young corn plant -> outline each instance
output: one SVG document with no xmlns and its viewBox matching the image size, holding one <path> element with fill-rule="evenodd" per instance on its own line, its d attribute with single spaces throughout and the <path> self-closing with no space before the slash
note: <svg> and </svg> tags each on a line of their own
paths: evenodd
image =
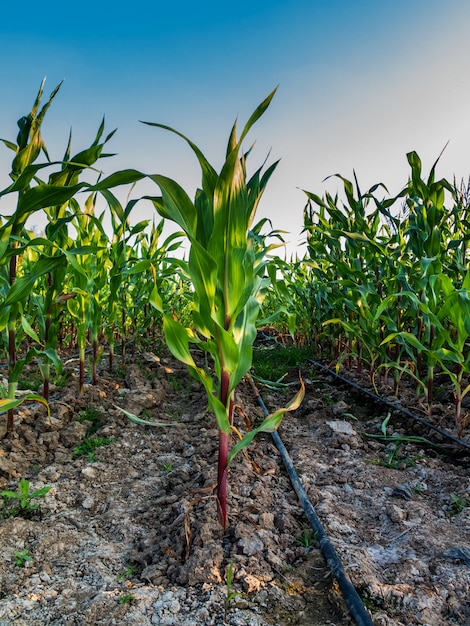
<svg viewBox="0 0 470 626">
<path fill-rule="evenodd" d="M 192 329 L 187 328 L 170 314 L 165 313 L 162 299 L 155 293 L 154 305 L 163 313 L 164 331 L 167 343 L 174 356 L 186 364 L 193 376 L 203 384 L 207 394 L 209 405 L 215 415 L 219 436 L 217 497 L 219 508 L 219 520 L 223 528 L 227 528 L 227 476 L 229 464 L 237 452 L 249 444 L 257 432 L 271 432 L 277 429 L 285 412 L 297 408 L 303 397 L 303 386 L 288 406 L 275 412 L 244 437 L 230 451 L 230 435 L 233 429 L 234 390 L 252 364 L 252 345 L 256 335 L 256 323 L 262 295 L 266 249 L 257 250 L 251 228 L 259 201 L 277 163 L 271 164 L 263 174 L 261 166 L 251 178 L 247 178 L 246 165 L 247 153 L 242 153 L 241 145 L 250 129 L 266 110 L 275 94 L 274 90 L 258 107 L 249 119 L 238 140 L 235 122 L 229 138 L 225 161 L 218 175 L 197 146 L 179 132 L 161 124 L 147 123 L 179 135 L 186 141 L 197 156 L 202 172 L 202 189 L 197 190 L 194 203 L 178 183 L 161 175 L 152 175 L 151 179 L 159 186 L 162 196 L 151 198 L 161 216 L 174 222 L 187 234 L 190 246 L 187 270 L 193 284 L 192 305 Z M 214 365 L 215 380 L 208 372 L 197 365 L 191 353 L 190 344 L 194 344 L 210 355 Z"/>
<path fill-rule="evenodd" d="M 92 145 L 69 159 L 70 139 L 64 162 L 60 161 L 61 169 L 50 174 L 47 183 L 39 178 L 40 171 L 58 163 L 51 163 L 41 134 L 41 126 L 47 111 L 60 88 L 60 84 L 54 89 L 48 101 L 40 108 L 44 84 L 43 80 L 30 113 L 18 121 L 19 131 L 16 142 L 1 139 L 5 146 L 14 152 L 10 175 L 13 182 L 5 189 L 0 192 L 0 196 L 15 197 L 15 206 L 10 217 L 0 225 L 0 287 L 0 331 L 6 329 L 8 336 L 9 370 L 8 398 L 1 401 L 2 410 L 7 410 L 7 433 L 14 430 L 14 408 L 20 404 L 14 397 L 22 364 L 17 358 L 17 332 L 20 321 L 27 336 L 32 334 L 23 313 L 26 302 L 37 280 L 41 277 L 52 273 L 63 265 L 63 255 L 40 254 L 33 271 L 18 278 L 18 263 L 21 259 L 21 250 L 18 245 L 24 233 L 26 220 L 36 212 L 51 207 L 62 207 L 68 204 L 75 195 L 86 187 L 91 188 L 88 183 L 78 181 L 80 174 L 92 166 L 100 157 L 109 156 L 102 153 L 104 145 L 113 136 L 114 130 L 99 144 L 105 126 L 103 121 Z M 117 185 L 133 182 L 144 176 L 133 169 L 113 174 L 91 189 L 96 191 Z M 48 161 L 41 163 L 35 163 L 42 151 Z M 43 240 L 46 247 L 50 246 L 49 240 Z"/>
<path fill-rule="evenodd" d="M 132 250 L 129 240 L 140 233 L 149 225 L 147 220 L 139 222 L 136 226 L 131 227 L 129 217 L 131 212 L 138 200 L 130 200 L 124 208 L 114 194 L 109 190 L 103 190 L 102 194 L 107 202 L 110 214 L 113 233 L 109 248 L 109 271 L 108 280 L 109 292 L 107 296 L 105 332 L 108 340 L 109 352 L 109 367 L 112 371 L 114 364 L 116 325 L 118 321 L 119 307 L 125 309 L 126 296 L 124 271 Z"/>
</svg>

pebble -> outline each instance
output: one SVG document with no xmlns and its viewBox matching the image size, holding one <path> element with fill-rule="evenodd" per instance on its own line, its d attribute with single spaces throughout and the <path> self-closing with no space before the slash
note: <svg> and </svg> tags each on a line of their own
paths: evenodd
<svg viewBox="0 0 470 626">
<path fill-rule="evenodd" d="M 403 521 L 406 519 L 407 515 L 406 511 L 395 505 L 391 504 L 386 507 L 386 512 L 388 516 L 393 522 L 398 523 Z"/>
<path fill-rule="evenodd" d="M 350 409 L 350 407 L 345 401 L 341 400 L 336 403 L 336 404 L 332 406 L 332 411 L 334 415 L 340 415 L 346 412 Z"/>
<path fill-rule="evenodd" d="M 255 535 L 251 537 L 243 537 L 239 539 L 238 544 L 242 549 L 244 554 L 248 556 L 252 556 L 257 553 L 262 551 L 264 547 L 263 543 L 259 537 Z"/>
<path fill-rule="evenodd" d="M 355 436 L 357 433 L 349 422 L 344 420 L 331 420 L 326 422 L 327 424 L 333 432 L 340 434 Z"/>
<path fill-rule="evenodd" d="M 403 483 L 405 484 L 399 485 L 393 489 L 392 494 L 393 496 L 400 497 L 406 500 L 412 500 L 413 498 L 413 494 L 410 487 L 407 483 Z"/>
<path fill-rule="evenodd" d="M 83 476 L 84 476 L 90 479 L 96 479 L 97 475 L 97 473 L 96 469 L 90 466 L 86 466 L 88 467 L 83 468 L 81 472 Z"/>
<path fill-rule="evenodd" d="M 94 498 L 91 496 L 87 496 L 82 502 L 82 507 L 88 510 L 92 508 L 94 505 Z"/>
</svg>

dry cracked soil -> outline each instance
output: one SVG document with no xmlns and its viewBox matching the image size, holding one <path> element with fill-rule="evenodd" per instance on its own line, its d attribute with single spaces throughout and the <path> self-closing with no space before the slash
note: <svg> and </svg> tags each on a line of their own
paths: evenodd
<svg viewBox="0 0 470 626">
<path fill-rule="evenodd" d="M 41 508 L 17 516 L 9 515 L 5 499 L 0 526 L 0 625 L 164 625 L 169 626 L 274 625 L 345 626 L 355 623 L 317 543 L 270 435 L 259 435 L 250 447 L 233 461 L 229 473 L 229 526 L 225 533 L 218 523 L 214 487 L 216 479 L 217 431 L 202 388 L 190 378 L 183 366 L 164 353 L 144 353 L 130 364 L 119 363 L 111 374 L 104 362 L 96 387 L 88 383 L 79 395 L 76 378 L 77 361 L 67 362 L 68 384 L 51 389 L 50 416 L 41 404 L 24 404 L 15 412 L 16 432 L 5 434 L 5 414 L 0 417 L 0 490 L 16 490 L 20 478 L 28 480 L 30 490 L 51 487 L 45 497 L 34 500 Z M 279 432 L 312 504 L 348 575 L 376 626 L 470 625 L 470 477 L 467 454 L 441 440 L 434 445 L 408 442 L 408 435 L 429 436 L 392 413 L 386 432 L 405 441 L 379 439 L 388 409 L 361 396 L 309 364 L 301 369 L 307 393 L 300 409 L 285 416 Z M 236 425 L 244 433 L 264 416 L 250 385 L 244 381 L 236 392 Z M 296 392 L 294 383 L 281 390 L 258 385 L 269 410 L 279 408 Z M 172 425 L 150 426 L 132 422 L 121 408 L 146 420 Z M 449 407 L 443 403 L 441 424 Z"/>
</svg>

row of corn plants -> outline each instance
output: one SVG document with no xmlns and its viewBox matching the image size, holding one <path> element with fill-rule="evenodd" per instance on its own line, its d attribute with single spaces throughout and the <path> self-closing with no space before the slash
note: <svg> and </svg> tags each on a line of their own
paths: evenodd
<svg viewBox="0 0 470 626">
<path fill-rule="evenodd" d="M 96 383 L 100 336 L 108 336 L 111 366 L 116 336 L 120 336 L 124 345 L 128 338 L 130 325 L 134 336 L 139 326 L 149 328 L 149 320 L 143 320 L 143 313 L 149 309 L 152 291 L 158 283 L 172 283 L 165 252 L 179 246 L 182 238 L 176 233 L 160 244 L 163 225 L 159 224 L 146 233 L 147 221 L 130 226 L 129 214 L 138 200 L 131 201 L 123 208 L 112 192 L 114 186 L 136 182 L 145 175 L 132 170 L 117 172 L 104 180 L 92 183 L 79 180 L 82 175 L 91 171 L 99 159 L 108 156 L 102 150 L 114 133 L 109 133 L 103 140 L 104 122 L 90 147 L 71 157 L 71 137 L 61 161 L 51 162 L 41 134 L 41 123 L 60 87 L 56 88 L 45 105 L 40 108 L 43 91 L 42 84 L 31 112 L 18 121 L 19 131 L 16 142 L 1 140 L 14 154 L 10 175 L 12 182 L 0 195 L 9 215 L 0 219 L 0 348 L 8 359 L 8 388 L 0 400 L 0 410 L 8 412 L 7 431 L 13 430 L 13 411 L 25 398 L 16 398 L 16 391 L 21 374 L 26 364 L 37 360 L 44 379 L 44 396 L 32 395 L 26 399 L 48 402 L 51 366 L 58 375 L 61 369 L 60 351 L 68 334 L 69 344 L 79 350 L 79 389 L 83 389 L 85 370 L 85 349 L 90 344 L 92 352 L 92 381 Z M 46 214 L 48 222 L 43 235 L 37 236 L 26 228 L 26 221 L 38 210 Z M 104 200 L 112 219 L 113 233 L 109 237 L 103 226 L 104 212 L 97 214 L 98 199 Z M 49 172 L 45 181 L 40 177 L 43 172 Z M 42 154 L 46 161 L 36 163 Z"/>
<path fill-rule="evenodd" d="M 427 178 L 423 177 L 421 160 L 414 151 L 406 155 L 411 170 L 408 182 L 397 196 L 389 196 L 384 185 L 378 184 L 362 193 L 355 175 L 353 182 L 337 174 L 343 193 L 319 195 L 306 191 L 308 200 L 304 212 L 307 251 L 303 259 L 279 264 L 278 277 L 291 307 L 284 323 L 298 332 L 300 327 L 319 357 L 333 359 L 339 369 L 342 364 L 367 370 L 372 383 L 393 378 L 397 393 L 400 382 L 406 380 L 416 385 L 417 394 L 428 415 L 432 414 L 436 388 L 435 379 L 437 373 L 451 385 L 455 400 L 455 421 L 461 433 L 467 420 L 462 418 L 462 399 L 470 390 L 470 342 L 469 194 L 467 185 L 436 178 L 436 160 Z M 271 287 L 271 297 L 276 300 L 279 292 Z M 289 317 L 300 321 L 293 325 Z"/>
</svg>

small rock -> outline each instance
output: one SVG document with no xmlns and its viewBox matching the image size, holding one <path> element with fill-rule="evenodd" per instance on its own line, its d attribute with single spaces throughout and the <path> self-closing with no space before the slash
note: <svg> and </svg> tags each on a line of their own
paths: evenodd
<svg viewBox="0 0 470 626">
<path fill-rule="evenodd" d="M 260 590 L 262 586 L 262 584 L 260 580 L 251 574 L 247 574 L 241 581 L 245 592 L 247 593 L 256 592 Z"/>
<path fill-rule="evenodd" d="M 47 572 L 43 571 L 41 571 L 39 575 L 41 581 L 46 582 L 50 582 L 51 578 L 49 574 Z"/>
<path fill-rule="evenodd" d="M 403 521 L 406 519 L 407 515 L 406 511 L 397 506 L 393 504 L 386 507 L 386 512 L 388 516 L 393 522 L 398 523 Z"/>
<path fill-rule="evenodd" d="M 357 436 L 357 433 L 351 425 L 350 423 L 344 420 L 335 420 L 333 421 L 328 421 L 326 422 L 333 432 L 336 433 L 354 436 Z"/>
<path fill-rule="evenodd" d="M 239 539 L 238 544 L 242 549 L 244 554 L 248 556 L 252 556 L 257 553 L 263 550 L 264 545 L 260 538 L 255 534 L 250 537 L 243 537 Z"/>
<path fill-rule="evenodd" d="M 334 415 L 340 415 L 348 411 L 350 407 L 345 401 L 341 400 L 336 403 L 336 404 L 332 406 L 332 411 Z"/>
<path fill-rule="evenodd" d="M 264 512 L 259 517 L 259 525 L 263 528 L 268 529 L 272 529 L 274 526 L 274 513 Z"/>
<path fill-rule="evenodd" d="M 10 475 L 16 475 L 15 466 L 15 464 L 7 458 L 0 456 L 0 471 Z"/>
<path fill-rule="evenodd" d="M 90 479 L 96 479 L 97 475 L 97 472 L 95 468 L 90 466 L 86 466 L 88 467 L 83 468 L 81 472 L 83 476 L 84 476 Z"/>
<path fill-rule="evenodd" d="M 85 438 L 88 428 L 89 424 L 83 423 L 76 421 L 72 421 L 61 433 L 60 440 L 64 446 L 69 447 L 73 447 L 83 439 Z"/>
<path fill-rule="evenodd" d="M 400 497 L 406 500 L 412 500 L 413 498 L 413 494 L 410 487 L 407 482 L 403 484 L 398 486 L 394 488 L 392 492 L 392 496 Z"/>
<path fill-rule="evenodd" d="M 84 508 L 88 510 L 91 509 L 94 505 L 94 500 L 92 496 L 87 496 L 82 502 L 83 509 Z"/>
</svg>

